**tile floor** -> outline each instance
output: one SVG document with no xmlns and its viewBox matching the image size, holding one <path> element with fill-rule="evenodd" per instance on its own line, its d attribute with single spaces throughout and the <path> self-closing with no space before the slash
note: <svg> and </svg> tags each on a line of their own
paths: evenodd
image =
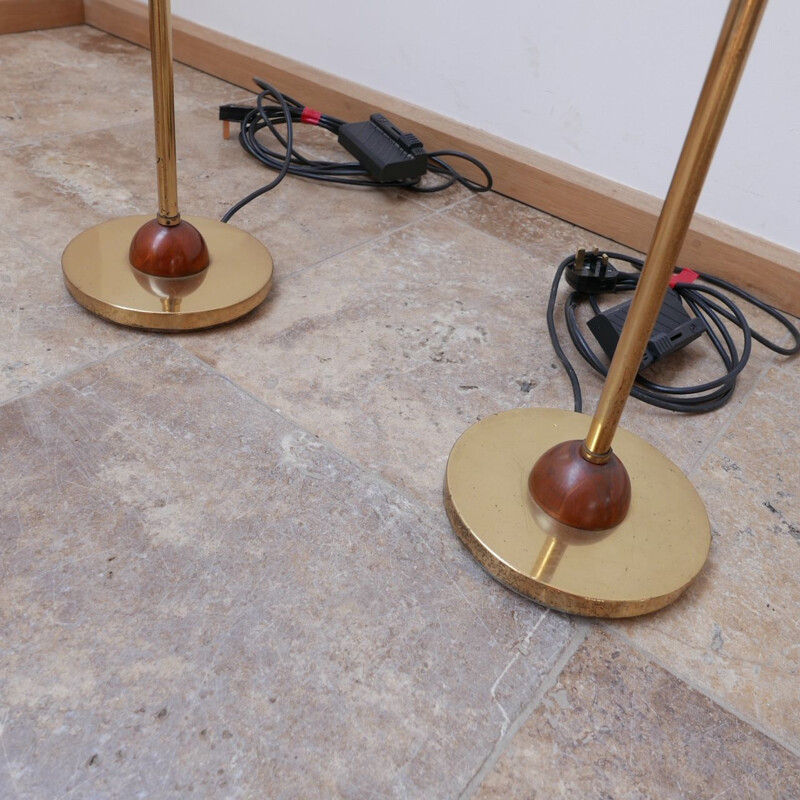
<svg viewBox="0 0 800 800">
<path fill-rule="evenodd" d="M 798 496 L 797 365 L 757 348 L 731 405 L 714 414 L 689 419 L 631 403 L 624 424 L 663 449 L 689 474 L 708 505 L 714 536 L 710 560 L 701 577 L 673 607 L 639 621 L 594 623 L 557 614 L 515 596 L 481 572 L 452 534 L 440 500 L 443 469 L 451 445 L 470 422 L 496 411 L 530 404 L 570 408 L 568 385 L 545 340 L 544 307 L 554 265 L 579 246 L 609 244 L 582 230 L 500 197 L 453 191 L 430 198 L 325 187 L 290 179 L 234 219 L 271 248 L 276 262 L 276 287 L 265 305 L 223 330 L 171 336 L 125 330 L 91 316 L 73 302 L 61 282 L 60 253 L 70 239 L 94 221 L 155 210 L 148 53 L 84 26 L 0 38 L 0 175 L 0 323 L 3 333 L 0 396 L 0 796 L 4 798 L 710 798 L 800 798 L 800 500 Z M 213 217 L 267 179 L 216 123 L 216 105 L 248 98 L 242 90 L 178 65 L 176 83 L 182 208 Z M 590 410 L 600 388 L 597 379 L 579 367 Z M 306 146 L 326 152 L 328 140 L 304 131 Z M 703 359 L 686 355 L 678 366 L 696 370 Z"/>
</svg>

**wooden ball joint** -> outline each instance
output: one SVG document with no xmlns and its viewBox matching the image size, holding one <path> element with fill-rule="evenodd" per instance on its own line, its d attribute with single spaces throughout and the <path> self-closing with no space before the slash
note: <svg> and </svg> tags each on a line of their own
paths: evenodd
<svg viewBox="0 0 800 800">
<path fill-rule="evenodd" d="M 593 463 L 582 455 L 583 441 L 573 440 L 560 443 L 547 451 L 538 459 L 529 476 L 528 484 L 530 493 L 536 503 L 549 515 L 565 525 L 589 531 L 605 530 L 614 527 L 624 520 L 630 506 L 631 496 L 630 480 L 626 468 L 612 451 L 609 458 L 601 463 Z"/>
<path fill-rule="evenodd" d="M 165 278 L 181 278 L 201 272 L 207 268 L 210 262 L 209 252 L 203 237 L 197 229 L 185 220 L 179 219 L 176 224 L 163 224 L 157 218 L 148 221 L 135 233 L 130 246 L 129 259 L 133 267 L 149 275 Z"/>
</svg>

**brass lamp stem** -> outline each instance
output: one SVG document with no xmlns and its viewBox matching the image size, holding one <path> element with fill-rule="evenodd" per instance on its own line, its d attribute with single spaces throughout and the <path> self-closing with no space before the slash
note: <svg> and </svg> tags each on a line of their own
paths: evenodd
<svg viewBox="0 0 800 800">
<path fill-rule="evenodd" d="M 603 463 L 609 459 L 613 439 L 664 298 L 670 278 L 684 240 L 764 9 L 767 0 L 731 0 L 730 4 L 680 157 L 655 230 L 653 241 L 594 416 L 581 452 L 588 462 Z"/>
<path fill-rule="evenodd" d="M 159 208 L 157 219 L 162 226 L 175 226 L 181 221 L 178 208 L 177 185 L 176 147 L 173 79 L 172 34 L 170 0 L 149 0 L 149 9 L 152 76 L 153 89 Z"/>
</svg>

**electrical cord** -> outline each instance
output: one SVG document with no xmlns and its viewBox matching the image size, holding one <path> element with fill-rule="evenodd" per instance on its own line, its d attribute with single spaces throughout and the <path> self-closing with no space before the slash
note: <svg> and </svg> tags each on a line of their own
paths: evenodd
<svg viewBox="0 0 800 800">
<path fill-rule="evenodd" d="M 781 355 L 790 356 L 800 352 L 800 331 L 784 314 L 728 281 L 702 273 L 696 273 L 708 286 L 695 283 L 677 282 L 673 288 L 694 314 L 706 323 L 706 332 L 722 362 L 725 372 L 719 377 L 693 386 L 665 386 L 639 375 L 630 393 L 633 397 L 660 408 L 687 413 L 704 413 L 718 409 L 731 400 L 737 379 L 749 360 L 753 340 Z M 602 313 L 595 294 L 572 291 L 565 300 L 565 315 L 567 331 L 578 353 L 597 372 L 605 377 L 609 367 L 594 351 L 581 330 L 576 311 L 580 304 L 587 300 L 596 314 Z M 560 263 L 553 278 L 547 309 L 547 326 L 552 346 L 571 383 L 575 412 L 582 412 L 582 395 L 577 373 L 560 344 L 555 323 L 555 309 L 558 290 L 565 270 L 575 265 L 576 256 L 571 255 Z M 784 347 L 751 328 L 744 314 L 732 298 L 717 289 L 722 289 L 754 306 L 772 317 L 788 330 L 794 342 L 791 347 Z M 635 290 L 640 277 L 639 272 L 620 272 L 613 293 Z M 618 253 L 604 253 L 609 260 L 624 261 L 640 271 L 645 264 L 641 259 Z M 742 336 L 742 348 L 740 354 L 726 322 L 740 328 Z"/>
<path fill-rule="evenodd" d="M 337 162 L 314 160 L 305 157 L 294 147 L 294 127 L 296 123 L 312 124 L 336 134 L 345 121 L 329 115 L 313 111 L 261 79 L 253 79 L 261 90 L 256 99 L 256 106 L 248 111 L 241 121 L 239 140 L 243 148 L 261 163 L 279 173 L 272 181 L 243 198 L 230 208 L 222 218 L 225 223 L 246 204 L 274 188 L 289 174 L 310 179 L 352 186 L 391 188 L 400 188 L 420 193 L 440 192 L 458 183 L 475 192 L 490 191 L 493 183 L 491 174 L 484 164 L 471 155 L 453 150 L 440 150 L 427 153 L 427 170 L 444 178 L 432 186 L 422 185 L 419 178 L 381 182 L 372 179 L 366 168 L 357 161 Z M 444 158 L 457 158 L 473 164 L 485 176 L 485 183 L 480 183 L 460 173 Z M 270 149 L 257 135 L 267 129 L 277 142 L 281 150 Z M 278 127 L 285 127 L 285 135 Z M 270 99 L 276 104 L 266 104 Z"/>
</svg>

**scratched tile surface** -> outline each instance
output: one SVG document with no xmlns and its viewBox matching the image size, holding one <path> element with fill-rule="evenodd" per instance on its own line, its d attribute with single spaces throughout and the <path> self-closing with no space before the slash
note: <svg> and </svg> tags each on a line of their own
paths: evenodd
<svg viewBox="0 0 800 800">
<path fill-rule="evenodd" d="M 544 311 L 555 265 L 578 247 L 625 248 L 495 194 L 472 196 L 462 189 L 431 196 L 339 189 L 290 179 L 233 218 L 272 249 L 277 281 L 269 300 L 247 318 L 220 330 L 170 337 L 119 328 L 92 317 L 73 303 L 61 281 L 60 254 L 73 236 L 102 219 L 155 210 L 148 53 L 84 26 L 1 37 L 0 327 L 0 798 L 367 798 L 552 797 L 797 797 L 798 590 L 797 436 L 791 431 L 799 389 L 797 365 L 755 347 L 732 402 L 716 414 L 687 417 L 630 403 L 622 423 L 666 452 L 691 477 L 707 504 L 715 540 L 706 570 L 677 604 L 649 618 L 610 624 L 604 633 L 519 599 L 482 573 L 454 538 L 441 506 L 442 475 L 449 448 L 475 418 L 527 404 L 570 408 L 569 386 L 547 342 Z M 176 71 L 179 177 L 184 211 L 217 218 L 237 199 L 270 179 L 232 140 L 222 140 L 216 105 L 253 98 L 241 89 L 179 65 Z M 717 373 L 700 344 L 663 365 L 658 376 L 677 383 Z M 331 136 L 304 129 L 303 144 L 315 157 L 337 157 Z M 578 362 L 587 411 L 594 409 L 601 381 Z M 110 86 L 124 87 L 125 113 L 108 101 Z"/>
<path fill-rule="evenodd" d="M 776 744 L 636 652 L 599 632 L 589 635 L 531 717 L 522 726 L 475 796 L 481 800 L 529 800 L 533 798 L 687 798 L 710 798 L 790 800 L 800 795 L 800 759 Z"/>
<path fill-rule="evenodd" d="M 140 345 L 0 409 L 2 565 L 0 585 L 0 690 L 3 730 L 2 797 L 165 797 L 203 796 L 272 797 L 455 796 L 525 704 L 571 638 L 572 621 L 508 594 L 470 561 L 442 520 L 249 397 L 168 341 Z"/>
</svg>

